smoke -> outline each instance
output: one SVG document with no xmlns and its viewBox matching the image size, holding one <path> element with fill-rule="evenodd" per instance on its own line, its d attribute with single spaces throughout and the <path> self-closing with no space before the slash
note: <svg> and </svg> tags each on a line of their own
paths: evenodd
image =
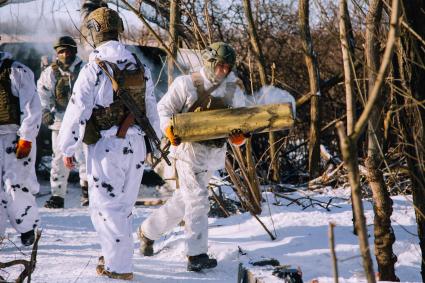
<svg viewBox="0 0 425 283">
<path fill-rule="evenodd" d="M 274 104 L 287 103 L 291 103 L 293 114 L 294 120 L 296 116 L 296 101 L 294 97 L 287 91 L 273 86 L 263 86 L 259 91 L 254 94 L 254 96 L 250 97 L 248 101 L 248 105 L 257 105 Z"/>
</svg>

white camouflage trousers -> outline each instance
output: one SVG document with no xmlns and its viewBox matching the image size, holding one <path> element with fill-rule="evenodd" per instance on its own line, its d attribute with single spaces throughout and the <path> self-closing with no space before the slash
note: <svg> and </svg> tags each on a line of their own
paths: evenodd
<svg viewBox="0 0 425 283">
<path fill-rule="evenodd" d="M 64 166 L 62 153 L 59 147 L 58 130 L 52 130 L 52 148 L 53 152 L 51 168 L 50 177 L 51 190 L 53 196 L 58 196 L 64 198 L 66 194 L 67 190 L 67 186 L 70 170 Z M 84 145 L 76 151 L 74 156 L 76 160 L 77 166 L 79 171 L 80 183 L 82 187 L 87 180 L 86 167 L 85 153 L 83 149 L 86 146 Z"/>
<path fill-rule="evenodd" d="M 196 167 L 190 163 L 179 160 L 176 160 L 176 166 L 180 188 L 175 190 L 173 196 L 161 207 L 153 212 L 143 223 L 141 227 L 144 235 L 151 240 L 157 240 L 165 233 L 171 230 L 184 219 L 185 225 L 185 232 L 187 253 L 188 257 L 208 252 L 208 215 L 209 209 L 208 190 L 207 185 L 212 173 L 213 172 Z"/>
<path fill-rule="evenodd" d="M 119 273 L 129 273 L 133 271 L 132 262 L 133 253 L 132 222 L 132 210 L 137 198 L 143 174 L 146 151 L 144 137 L 137 134 L 135 135 L 127 135 L 125 139 L 120 139 L 114 136 L 101 138 L 96 144 L 88 146 L 87 170 L 89 183 L 89 195 L 91 219 L 95 229 L 97 231 L 102 251 L 105 261 L 105 266 L 106 270 Z"/>
<path fill-rule="evenodd" d="M 4 236 L 7 220 L 8 218 L 10 223 L 18 233 L 24 233 L 36 228 L 39 224 L 39 217 L 38 210 L 34 195 L 39 191 L 39 185 L 36 178 L 35 170 L 36 144 L 32 142 L 32 148 L 28 157 L 21 159 L 17 159 L 15 153 L 15 149 L 18 138 L 15 134 L 2 134 L 0 137 L 0 175 L 1 179 L 0 186 L 0 236 Z"/>
</svg>

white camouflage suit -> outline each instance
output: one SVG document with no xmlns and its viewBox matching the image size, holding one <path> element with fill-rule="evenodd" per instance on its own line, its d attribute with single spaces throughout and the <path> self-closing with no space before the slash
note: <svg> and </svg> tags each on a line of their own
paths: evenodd
<svg viewBox="0 0 425 283">
<path fill-rule="evenodd" d="M 10 77 L 12 94 L 19 98 L 19 102 L 21 111 L 21 125 L 12 124 L 0 125 L 0 174 L 1 178 L 0 183 L 0 236 L 4 235 L 6 224 L 8 219 L 17 232 L 24 233 L 36 228 L 39 224 L 39 217 L 38 210 L 34 195 L 39 191 L 39 186 L 35 172 L 36 150 L 36 137 L 38 133 L 41 121 L 41 110 L 40 101 L 36 91 L 33 72 L 26 66 L 14 60 L 11 69 Z M 17 159 L 15 153 L 16 144 L 19 137 L 24 140 L 32 142 L 32 148 L 29 156 L 21 159 Z M 11 54 L 0 51 L 0 67 L 5 59 L 12 59 Z"/>
<path fill-rule="evenodd" d="M 143 173 L 146 150 L 143 131 L 137 126 L 132 126 L 128 129 L 125 139 L 116 138 L 117 126 L 114 126 L 107 130 L 101 131 L 101 139 L 95 144 L 88 146 L 87 169 L 89 188 L 89 203 L 92 222 L 98 234 L 105 262 L 105 269 L 112 272 L 121 273 L 128 273 L 132 272 L 133 241 L 132 236 L 132 210 L 137 197 Z M 135 59 L 122 43 L 115 41 L 108 41 L 93 51 L 90 55 L 89 63 L 82 69 L 74 87 L 74 93 L 66 110 L 60 133 L 60 148 L 65 156 L 69 157 L 74 155 L 82 140 L 84 134 L 86 122 L 91 116 L 93 108 L 99 106 L 108 107 L 113 101 L 113 92 L 110 80 L 95 62 L 95 58 L 117 64 L 121 70 L 129 62 L 135 63 Z M 149 69 L 145 67 L 146 89 L 146 97 L 145 97 L 147 116 L 151 124 L 159 135 L 159 119 L 156 106 L 156 100 L 153 93 L 154 87 Z M 112 75 L 112 69 L 108 69 Z"/>
<path fill-rule="evenodd" d="M 52 152 L 53 150 L 50 176 L 50 180 L 52 195 L 65 198 L 70 170 L 64 166 L 62 159 L 63 156 L 59 146 L 58 136 L 64 114 L 64 112 L 55 109 L 55 87 L 57 81 L 52 66 L 48 66 L 41 74 L 37 82 L 37 90 L 40 97 L 43 112 L 44 111 L 48 111 L 54 113 L 54 123 L 48 127 L 52 130 Z M 87 181 L 85 154 L 85 147 L 84 145 L 77 148 L 74 156 L 77 162 L 78 166 L 80 181 L 80 185 L 84 186 Z M 76 66 L 80 64 L 84 65 L 78 55 L 69 68 L 70 73 L 74 71 Z M 58 67 L 59 71 L 63 74 L 69 73 Z"/>
<path fill-rule="evenodd" d="M 165 204 L 150 215 L 141 225 L 144 236 L 152 240 L 157 240 L 164 234 L 176 226 L 181 220 L 185 220 L 186 251 L 188 256 L 194 256 L 208 252 L 208 216 L 209 206 L 207 185 L 213 172 L 224 167 L 226 150 L 226 144 L 220 148 L 208 146 L 198 143 L 187 143 L 180 144 L 176 147 L 172 146 L 170 156 L 177 160 L 175 165 L 178 177 L 179 187 Z M 197 92 L 190 75 L 184 75 L 176 78 L 162 99 L 158 102 L 158 110 L 161 128 L 164 132 L 167 127 L 173 114 L 186 112 L 198 98 Z M 236 77 L 232 71 L 221 84 L 211 95 L 215 97 L 225 97 L 227 82 L 236 82 Z M 239 107 L 244 106 L 243 93 L 238 86 L 234 94 L 232 106 Z M 212 85 L 205 75 L 203 67 L 200 71 L 203 78 L 205 89 L 209 89 Z"/>
</svg>

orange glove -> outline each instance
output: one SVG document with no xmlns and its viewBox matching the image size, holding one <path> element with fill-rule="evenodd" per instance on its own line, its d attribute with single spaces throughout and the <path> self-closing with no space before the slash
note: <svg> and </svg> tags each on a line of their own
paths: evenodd
<svg viewBox="0 0 425 283">
<path fill-rule="evenodd" d="M 73 169 L 74 165 L 74 157 L 68 157 L 64 156 L 63 158 L 64 166 L 69 169 L 71 169 L 69 170 Z"/>
<path fill-rule="evenodd" d="M 230 132 L 229 139 L 232 144 L 238 146 L 240 146 L 244 144 L 246 139 L 246 135 L 243 133 L 241 129 L 235 129 Z"/>
<path fill-rule="evenodd" d="M 30 141 L 22 140 L 24 139 L 19 139 L 16 146 L 16 155 L 17 159 L 21 159 L 26 157 L 30 154 L 31 150 L 32 144 Z"/>
<path fill-rule="evenodd" d="M 170 143 L 174 146 L 178 146 L 181 142 L 181 138 L 177 136 L 175 136 L 173 132 L 173 128 L 172 126 L 168 126 L 165 131 L 165 134 L 168 139 L 169 139 Z"/>
</svg>

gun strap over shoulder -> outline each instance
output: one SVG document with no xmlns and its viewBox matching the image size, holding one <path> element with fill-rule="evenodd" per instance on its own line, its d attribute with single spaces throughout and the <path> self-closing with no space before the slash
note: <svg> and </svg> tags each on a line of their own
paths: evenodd
<svg viewBox="0 0 425 283">
<path fill-rule="evenodd" d="M 199 107 L 205 105 L 208 100 L 212 92 L 214 92 L 220 85 L 221 84 L 214 85 L 208 89 L 206 91 L 204 85 L 204 81 L 200 72 L 195 72 L 191 74 L 192 81 L 195 87 L 197 92 L 198 98 L 193 105 L 189 108 L 187 112 L 193 112 Z"/>
<path fill-rule="evenodd" d="M 197 101 L 188 109 L 188 112 L 193 112 L 199 107 L 205 107 L 207 103 L 211 97 L 211 93 L 215 91 L 222 84 L 217 84 L 213 86 L 206 90 L 205 90 L 203 77 L 200 72 L 195 72 L 191 74 L 192 81 L 196 89 L 198 97 Z M 226 82 L 225 89 L 225 97 L 224 95 L 223 100 L 229 107 L 232 103 L 235 91 L 238 83 L 230 81 L 232 82 Z"/>
<path fill-rule="evenodd" d="M 119 89 L 119 84 L 117 80 L 114 76 L 120 73 L 121 71 L 116 64 L 112 64 L 106 61 L 103 61 L 97 58 L 96 57 L 96 62 L 99 66 L 104 72 L 110 80 L 111 82 L 114 93 L 114 97 L 118 93 Z M 135 125 L 135 118 L 134 114 L 130 111 L 130 112 L 121 122 L 117 131 L 116 136 L 120 138 L 125 138 L 127 132 L 130 126 Z M 134 57 L 139 68 L 143 68 L 143 67 L 137 57 L 133 54 Z M 113 75 L 108 71 L 107 64 L 111 67 L 115 75 Z M 129 63 L 125 65 L 124 70 L 130 65 L 133 63 Z M 144 69 L 143 72 L 144 74 Z"/>
</svg>

